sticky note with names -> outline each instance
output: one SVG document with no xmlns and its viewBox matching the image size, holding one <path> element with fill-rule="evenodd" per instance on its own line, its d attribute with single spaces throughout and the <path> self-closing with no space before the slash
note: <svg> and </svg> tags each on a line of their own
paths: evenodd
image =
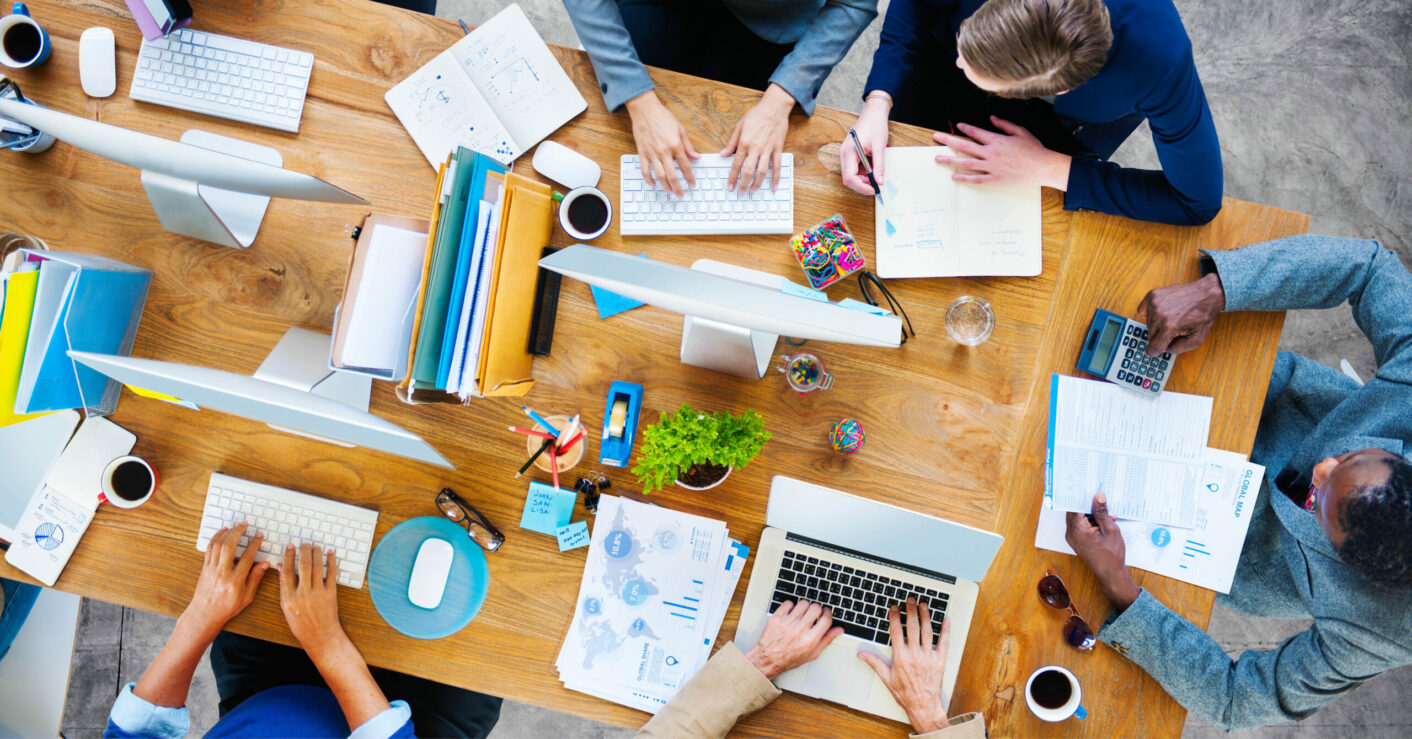
<svg viewBox="0 0 1412 739">
<path fill-rule="evenodd" d="M 558 529 L 569 524 L 577 497 L 574 492 L 567 491 L 537 482 L 531 482 L 527 493 L 525 506 L 520 524 L 522 528 L 552 536 L 556 536 Z"/>
<path fill-rule="evenodd" d="M 586 546 L 591 542 L 587 521 L 578 521 L 558 528 L 556 532 L 560 551 L 566 551 Z"/>
</svg>

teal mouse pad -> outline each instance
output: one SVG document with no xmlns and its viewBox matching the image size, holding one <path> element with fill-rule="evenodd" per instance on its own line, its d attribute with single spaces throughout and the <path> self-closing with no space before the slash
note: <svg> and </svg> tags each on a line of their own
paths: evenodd
<svg viewBox="0 0 1412 739">
<path fill-rule="evenodd" d="M 472 621 L 485 601 L 489 583 L 488 563 L 484 551 L 470 539 L 464 527 L 446 519 L 429 516 L 410 519 L 396 526 L 383 536 L 375 550 L 368 567 L 368 589 L 374 606 L 385 621 L 396 630 L 412 638 L 435 639 L 454 634 Z M 413 566 L 422 543 L 429 538 L 442 538 L 452 544 L 454 555 L 441 603 L 435 609 L 425 609 L 412 604 L 408 597 L 408 587 Z"/>
</svg>

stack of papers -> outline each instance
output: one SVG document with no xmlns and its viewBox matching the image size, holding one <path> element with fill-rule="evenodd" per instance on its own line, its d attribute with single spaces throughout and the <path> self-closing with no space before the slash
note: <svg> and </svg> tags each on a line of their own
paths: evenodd
<svg viewBox="0 0 1412 739">
<path fill-rule="evenodd" d="M 1221 592 L 1229 591 L 1265 469 L 1237 454 L 1207 447 L 1212 407 L 1211 398 L 1167 392 L 1153 398 L 1109 382 L 1054 375 L 1051 383 L 1049 441 L 1044 499 L 1036 534 L 1036 547 L 1073 554 L 1064 539 L 1066 512 L 1090 513 L 1093 496 L 1102 491 L 1107 498 L 1109 512 L 1117 519 L 1126 545 L 1126 564 Z"/>
<path fill-rule="evenodd" d="M 724 522 L 606 495 L 600 501 L 575 612 L 556 664 L 565 687 L 651 713 L 663 707 L 708 660 L 748 556 L 748 548 L 730 538 Z"/>
</svg>

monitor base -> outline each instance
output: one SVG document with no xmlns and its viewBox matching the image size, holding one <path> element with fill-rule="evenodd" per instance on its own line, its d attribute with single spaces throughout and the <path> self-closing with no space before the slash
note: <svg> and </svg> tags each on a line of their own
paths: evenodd
<svg viewBox="0 0 1412 739">
<path fill-rule="evenodd" d="M 369 411 L 372 377 L 360 374 L 333 370 L 328 365 L 331 335 L 297 327 L 290 327 L 253 376 L 258 379 L 328 398 L 364 411 Z M 275 424 L 268 424 L 270 428 L 349 448 L 357 447 L 350 443 Z"/>
<path fill-rule="evenodd" d="M 165 231 L 233 248 L 248 248 L 255 240 L 270 201 L 269 197 L 226 190 L 148 170 L 142 170 L 141 180 L 160 223 Z M 183 143 L 277 167 L 282 167 L 282 155 L 275 149 L 198 130 L 189 130 L 179 139 Z"/>
<path fill-rule="evenodd" d="M 772 359 L 779 336 L 713 320 L 688 315 L 684 318 L 680 351 L 680 362 L 738 376 L 756 379 L 762 379 Z M 765 272 L 708 260 L 699 260 L 692 265 L 692 269 L 778 289 L 781 285 L 781 277 Z"/>
</svg>

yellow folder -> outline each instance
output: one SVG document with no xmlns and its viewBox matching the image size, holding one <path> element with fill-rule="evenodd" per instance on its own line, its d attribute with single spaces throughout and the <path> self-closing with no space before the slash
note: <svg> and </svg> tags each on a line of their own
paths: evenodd
<svg viewBox="0 0 1412 739">
<path fill-rule="evenodd" d="M 0 319 L 0 426 L 6 426 L 46 414 L 15 414 L 14 409 L 20 373 L 23 362 L 37 288 L 39 272 L 35 270 L 10 274 L 6 282 L 3 315 Z"/>
<path fill-rule="evenodd" d="M 481 394 L 487 396 L 519 396 L 527 394 L 533 385 L 532 368 L 533 357 L 528 350 L 528 337 L 532 321 L 539 259 L 542 249 L 550 242 L 554 207 L 549 186 L 534 182 L 514 173 L 508 173 L 498 237 L 500 246 L 496 255 L 496 266 L 490 286 L 487 318 L 477 379 Z"/>
</svg>

